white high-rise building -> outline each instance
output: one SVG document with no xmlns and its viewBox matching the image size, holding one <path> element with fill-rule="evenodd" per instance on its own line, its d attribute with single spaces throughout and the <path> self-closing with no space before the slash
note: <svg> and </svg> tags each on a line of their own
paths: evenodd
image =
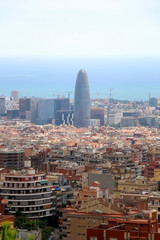
<svg viewBox="0 0 160 240">
<path fill-rule="evenodd" d="M 52 204 L 52 200 L 53 198 L 51 189 L 52 187 L 46 178 L 44 173 L 36 173 L 35 169 L 31 168 L 27 168 L 20 171 L 15 171 L 15 170 L 11 172 L 5 176 L 5 180 L 2 185 L 0 195 L 8 201 L 6 208 L 10 214 L 14 214 L 19 211 L 26 215 L 27 218 L 35 219 L 44 218 L 52 215 L 53 210 L 55 210 Z"/>
</svg>

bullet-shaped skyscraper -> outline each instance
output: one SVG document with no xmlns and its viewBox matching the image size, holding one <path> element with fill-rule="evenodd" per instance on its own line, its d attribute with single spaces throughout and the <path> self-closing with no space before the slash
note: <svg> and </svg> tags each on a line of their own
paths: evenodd
<svg viewBox="0 0 160 240">
<path fill-rule="evenodd" d="M 74 125 L 77 127 L 88 127 L 90 124 L 90 91 L 89 87 L 88 78 L 86 73 L 85 70 L 81 69 L 78 73 L 76 81 L 74 99 Z"/>
</svg>

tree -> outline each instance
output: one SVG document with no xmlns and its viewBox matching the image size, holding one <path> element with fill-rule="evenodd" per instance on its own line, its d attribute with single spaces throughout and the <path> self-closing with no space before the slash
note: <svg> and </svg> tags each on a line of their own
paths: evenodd
<svg viewBox="0 0 160 240">
<path fill-rule="evenodd" d="M 46 226 L 42 231 L 42 240 L 45 240 L 49 238 L 51 234 L 52 231 L 53 233 L 54 229 L 53 227 Z"/>
<path fill-rule="evenodd" d="M 19 240 L 16 238 L 17 234 L 17 233 L 15 229 L 11 229 L 11 223 L 9 222 L 4 222 L 6 223 L 2 223 L 1 230 L 1 240 L 17 240 L 15 239 Z"/>
<path fill-rule="evenodd" d="M 34 240 L 34 238 L 32 234 L 29 234 L 28 240 Z"/>
</svg>

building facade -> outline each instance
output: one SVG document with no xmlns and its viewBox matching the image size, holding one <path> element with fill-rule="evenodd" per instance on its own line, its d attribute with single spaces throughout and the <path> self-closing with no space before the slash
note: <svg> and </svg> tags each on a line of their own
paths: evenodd
<svg viewBox="0 0 160 240">
<path fill-rule="evenodd" d="M 99 119 L 100 121 L 100 126 L 103 126 L 104 124 L 104 109 L 102 108 L 92 108 L 91 111 L 91 119 Z"/>
<path fill-rule="evenodd" d="M 7 114 L 7 110 L 13 110 L 13 100 L 9 97 L 0 97 L 0 115 L 6 115 Z"/>
<path fill-rule="evenodd" d="M 36 123 L 35 122 L 37 118 L 37 105 L 38 99 L 36 98 L 20 98 L 19 101 L 19 117 L 22 119 L 26 119 L 32 122 L 32 123 Z"/>
<path fill-rule="evenodd" d="M 56 111 L 55 116 L 55 125 L 74 125 L 74 112 L 71 110 L 62 110 L 60 111 Z"/>
<path fill-rule="evenodd" d="M 17 150 L 11 150 L 4 148 L 6 149 L 1 149 L 0 152 L 0 168 L 13 169 L 19 170 L 23 168 L 24 160 L 24 151 L 22 150 L 23 151 Z"/>
<path fill-rule="evenodd" d="M 77 127 L 88 127 L 90 124 L 90 91 L 89 87 L 88 78 L 86 73 L 83 69 L 79 71 L 76 82 L 74 98 L 74 125 Z"/>
<path fill-rule="evenodd" d="M 54 209 L 52 205 L 52 198 L 53 198 L 51 189 L 51 185 L 50 185 L 45 177 L 44 173 L 35 173 L 35 169 L 29 168 L 23 170 L 19 172 L 14 171 L 8 174 L 6 174 L 1 190 L 1 196 L 8 201 L 6 208 L 9 214 L 13 214 L 14 215 L 17 211 L 21 211 L 22 213 L 26 215 L 26 217 L 34 219 L 35 218 L 42 218 L 46 217 L 51 216 Z"/>
<path fill-rule="evenodd" d="M 19 98 L 19 91 L 17 90 L 12 90 L 11 93 L 11 98 L 12 98 L 14 102 L 18 102 Z"/>
<path fill-rule="evenodd" d="M 110 240 L 147 240 L 151 239 L 158 240 L 160 239 L 160 235 L 157 220 L 153 218 L 151 219 L 128 219 L 124 220 L 123 218 L 121 219 L 113 219 L 109 218 L 107 223 L 102 223 L 99 225 L 91 228 L 87 230 L 87 240 L 103 240 L 101 239 Z"/>
<path fill-rule="evenodd" d="M 38 121 L 37 119 L 38 124 L 46 124 L 47 122 L 50 118 L 54 118 L 54 99 L 42 99 L 38 100 Z"/>
</svg>

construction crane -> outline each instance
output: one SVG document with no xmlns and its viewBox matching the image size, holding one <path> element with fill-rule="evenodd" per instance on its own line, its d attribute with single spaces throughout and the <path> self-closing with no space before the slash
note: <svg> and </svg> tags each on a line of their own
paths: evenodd
<svg viewBox="0 0 160 240">
<path fill-rule="evenodd" d="M 111 100 L 112 96 L 112 94 L 113 88 L 109 88 L 108 91 L 109 89 L 109 102 Z"/>
<path fill-rule="evenodd" d="M 97 92 L 95 93 L 93 94 L 95 94 L 97 98 L 96 97 L 97 101 L 99 99 L 99 95 L 107 95 L 107 93 L 103 93 Z"/>
<path fill-rule="evenodd" d="M 69 91 L 67 92 L 63 92 L 63 94 L 68 94 L 68 98 L 70 99 L 70 95 L 71 96 L 73 92 Z"/>
<path fill-rule="evenodd" d="M 109 126 L 109 118 L 111 106 L 111 101 L 113 88 L 108 88 L 109 92 L 109 99 L 108 104 L 107 117 L 107 123 Z"/>
<path fill-rule="evenodd" d="M 50 95 L 52 96 L 56 96 L 58 98 L 64 98 L 66 93 L 67 95 L 68 93 L 68 97 L 70 100 L 70 94 L 71 96 L 72 92 L 61 92 L 57 93 L 57 92 Z"/>
</svg>

